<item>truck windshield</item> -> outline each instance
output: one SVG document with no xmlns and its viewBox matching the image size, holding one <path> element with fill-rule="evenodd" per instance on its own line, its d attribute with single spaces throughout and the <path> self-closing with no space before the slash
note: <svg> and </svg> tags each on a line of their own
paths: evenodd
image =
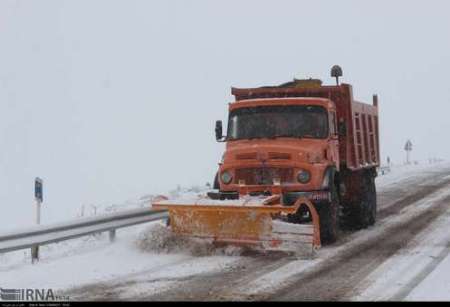
<svg viewBox="0 0 450 307">
<path fill-rule="evenodd" d="M 318 106 L 290 105 L 292 106 L 269 106 L 246 108 L 236 109 L 230 113 L 227 136 L 228 140 L 248 139 L 259 138 L 293 137 L 300 138 L 324 138 L 328 137 L 328 117 L 325 108 Z"/>
</svg>

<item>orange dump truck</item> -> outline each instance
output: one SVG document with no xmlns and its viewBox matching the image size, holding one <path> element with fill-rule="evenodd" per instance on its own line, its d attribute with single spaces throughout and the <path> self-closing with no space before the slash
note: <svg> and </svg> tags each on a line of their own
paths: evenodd
<svg viewBox="0 0 450 307">
<path fill-rule="evenodd" d="M 208 198 L 194 204 L 172 204 L 171 220 L 176 221 L 178 232 L 196 234 L 202 237 L 209 236 L 218 240 L 225 233 L 225 237 L 244 241 L 248 237 L 262 237 L 261 232 L 269 233 L 261 221 L 255 222 L 255 214 L 261 213 L 261 219 L 277 218 L 291 224 L 306 224 L 316 217 L 314 221 L 322 243 L 330 243 L 336 240 L 339 226 L 354 228 L 364 228 L 375 223 L 377 210 L 375 185 L 376 169 L 379 165 L 378 100 L 374 94 L 372 105 L 356 101 L 353 96 L 352 85 L 339 83 L 339 77 L 343 74 L 339 66 L 332 68 L 332 76 L 336 77 L 337 85 L 325 86 L 317 79 L 297 80 L 280 85 L 255 88 L 231 88 L 236 101 L 229 104 L 229 115 L 226 135 L 224 135 L 221 121 L 216 122 L 216 139 L 220 142 L 226 142 L 226 149 L 214 181 L 214 191 L 208 193 Z M 260 205 L 242 207 L 242 197 L 267 197 Z M 234 225 L 238 220 L 242 222 L 240 226 Z M 247 229 L 251 223 L 255 224 L 252 229 Z M 190 228 L 198 227 L 193 233 Z M 240 215 L 235 212 L 246 211 Z M 229 223 L 223 223 L 228 217 Z"/>
</svg>

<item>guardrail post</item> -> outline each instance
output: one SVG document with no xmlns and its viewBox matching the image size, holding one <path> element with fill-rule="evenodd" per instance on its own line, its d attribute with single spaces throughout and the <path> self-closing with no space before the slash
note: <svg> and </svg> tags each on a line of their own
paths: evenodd
<svg viewBox="0 0 450 307">
<path fill-rule="evenodd" d="M 109 233 L 109 239 L 111 243 L 115 241 L 116 237 L 116 229 L 112 229 L 114 230 L 110 230 Z"/>
<path fill-rule="evenodd" d="M 31 248 L 31 252 L 32 264 L 34 264 L 38 262 L 39 260 L 39 247 L 40 246 L 36 245 L 32 247 Z"/>
</svg>

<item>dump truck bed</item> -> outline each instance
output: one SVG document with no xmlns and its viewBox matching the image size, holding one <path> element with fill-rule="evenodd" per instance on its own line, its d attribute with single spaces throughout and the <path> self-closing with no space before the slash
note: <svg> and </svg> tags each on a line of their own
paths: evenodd
<svg viewBox="0 0 450 307">
<path fill-rule="evenodd" d="M 300 84 L 296 81 L 276 87 L 247 88 L 243 89 L 236 88 L 232 88 L 232 93 L 235 97 L 237 102 L 250 99 L 272 98 L 313 97 L 327 98 L 333 101 L 336 106 L 338 125 L 338 130 L 342 130 L 345 125 L 345 133 L 339 133 L 339 152 L 341 165 L 345 166 L 351 170 L 378 167 L 380 163 L 378 116 L 378 100 L 375 95 L 372 105 L 356 101 L 353 97 L 353 93 L 351 85 L 347 84 L 342 84 L 338 86 L 321 86 L 320 81 L 313 86 L 304 86 Z"/>
</svg>

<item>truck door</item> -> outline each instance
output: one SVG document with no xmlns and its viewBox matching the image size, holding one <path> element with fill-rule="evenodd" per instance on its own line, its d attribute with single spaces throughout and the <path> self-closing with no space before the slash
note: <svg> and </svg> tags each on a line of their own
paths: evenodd
<svg viewBox="0 0 450 307">
<path fill-rule="evenodd" d="M 330 111 L 329 116 L 330 137 L 327 152 L 327 159 L 335 163 L 336 166 L 339 170 L 339 163 L 338 165 L 339 157 L 339 148 L 337 122 L 336 112 L 334 111 Z"/>
</svg>

